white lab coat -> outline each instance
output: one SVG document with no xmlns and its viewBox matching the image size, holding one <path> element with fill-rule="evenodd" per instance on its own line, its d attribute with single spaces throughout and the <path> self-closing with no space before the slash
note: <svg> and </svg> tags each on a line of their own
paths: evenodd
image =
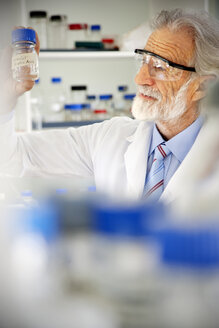
<svg viewBox="0 0 219 328">
<path fill-rule="evenodd" d="M 18 135 L 14 132 L 13 119 L 2 125 L 0 132 L 0 170 L 1 176 L 70 176 L 75 175 L 83 177 L 94 178 L 97 189 L 113 196 L 130 197 L 138 200 L 142 195 L 145 179 L 152 126 L 152 123 L 119 117 L 98 124 L 77 128 L 71 128 L 64 130 L 51 130 L 35 132 Z M 190 182 L 202 178 L 214 157 L 219 139 L 218 126 L 208 120 L 204 125 L 191 149 L 182 163 L 169 182 L 161 197 L 162 201 L 169 202 L 180 196 L 183 186 Z"/>
</svg>

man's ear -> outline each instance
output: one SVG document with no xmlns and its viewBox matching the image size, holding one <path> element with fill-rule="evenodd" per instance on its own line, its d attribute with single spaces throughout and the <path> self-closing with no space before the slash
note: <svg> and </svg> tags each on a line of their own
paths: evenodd
<svg viewBox="0 0 219 328">
<path fill-rule="evenodd" d="M 200 76 L 198 77 L 194 80 L 191 83 L 188 90 L 188 95 L 190 99 L 191 102 L 195 102 L 200 100 L 205 97 L 208 84 L 216 78 L 214 75 L 207 75 L 205 76 Z"/>
</svg>

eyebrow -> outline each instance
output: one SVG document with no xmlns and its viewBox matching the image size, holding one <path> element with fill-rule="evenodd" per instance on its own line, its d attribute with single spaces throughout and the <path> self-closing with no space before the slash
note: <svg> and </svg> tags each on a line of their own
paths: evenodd
<svg viewBox="0 0 219 328">
<path fill-rule="evenodd" d="M 178 64 L 171 61 L 153 52 L 149 51 L 145 49 L 135 49 L 134 53 L 141 53 L 141 52 L 155 57 L 164 61 L 170 65 L 170 66 L 185 70 L 193 72 L 197 72 L 196 71 L 194 67 L 190 67 Z"/>
</svg>

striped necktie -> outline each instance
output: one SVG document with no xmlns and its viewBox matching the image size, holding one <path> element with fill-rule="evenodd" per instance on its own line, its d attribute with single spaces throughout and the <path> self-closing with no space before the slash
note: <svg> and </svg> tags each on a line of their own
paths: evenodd
<svg viewBox="0 0 219 328">
<path fill-rule="evenodd" d="M 144 190 L 143 196 L 149 200 L 154 201 L 155 201 L 159 200 L 164 188 L 164 160 L 170 153 L 170 151 L 165 144 L 166 143 L 162 143 L 155 148 L 155 150 L 153 162 L 150 170 L 146 178 L 146 182 Z"/>
</svg>

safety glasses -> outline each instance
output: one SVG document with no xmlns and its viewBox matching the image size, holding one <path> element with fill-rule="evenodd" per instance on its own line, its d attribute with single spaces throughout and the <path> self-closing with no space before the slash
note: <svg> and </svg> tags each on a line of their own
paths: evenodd
<svg viewBox="0 0 219 328">
<path fill-rule="evenodd" d="M 148 51 L 144 49 L 135 49 L 135 57 L 141 68 L 144 64 L 148 64 L 148 70 L 151 77 L 157 80 L 171 81 L 175 81 L 180 79 L 182 75 L 183 71 L 196 72 L 195 68 L 193 67 L 188 67 L 183 65 L 177 64 L 162 57 L 152 52 Z"/>
</svg>

